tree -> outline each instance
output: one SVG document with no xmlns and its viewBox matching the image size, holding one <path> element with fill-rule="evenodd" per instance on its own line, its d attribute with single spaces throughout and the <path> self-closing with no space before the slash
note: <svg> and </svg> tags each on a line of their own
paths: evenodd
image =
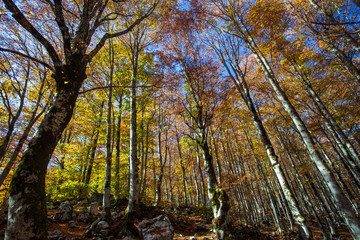
<svg viewBox="0 0 360 240">
<path fill-rule="evenodd" d="M 222 36 L 220 32 L 218 35 L 218 43 L 214 43 L 213 46 L 224 66 L 250 112 L 255 126 L 266 151 L 272 167 L 276 175 L 285 197 L 287 201 L 293 218 L 299 229 L 301 238 L 304 239 L 312 239 L 312 234 L 300 210 L 297 202 L 294 197 L 294 193 L 292 192 L 286 179 L 282 168 L 279 163 L 277 154 L 276 154 L 273 146 L 256 108 L 251 95 L 246 78 L 246 73 L 247 69 L 242 70 L 241 65 L 242 65 L 240 52 L 241 44 L 231 36 Z"/>
<path fill-rule="evenodd" d="M 60 0 L 52 1 L 48 0 L 35 2 L 44 13 L 50 13 L 55 22 L 53 27 L 61 36 L 61 42 L 52 43 L 48 36 L 38 29 L 40 22 L 35 24 L 30 21 L 28 16 L 12 0 L 4 0 L 5 6 L 13 16 L 8 21 L 15 22 L 40 43 L 48 55 L 51 63 L 44 62 L 22 53 L 16 49 L 9 48 L 0 50 L 22 55 L 40 63 L 53 71 L 53 77 L 56 84 L 56 98 L 38 128 L 37 135 L 32 138 L 12 180 L 10 190 L 8 222 L 5 239 L 45 239 L 47 234 L 47 223 L 45 193 L 45 178 L 47 166 L 53 151 L 61 135 L 71 118 L 80 88 L 86 78 L 86 68 L 89 63 L 105 44 L 108 39 L 120 36 L 129 32 L 144 19 L 151 15 L 157 3 L 151 3 L 149 8 L 143 11 L 142 15 L 137 15 L 133 21 L 126 29 L 113 32 L 105 32 L 101 27 L 104 23 L 119 19 L 123 13 L 116 11 L 116 7 L 123 4 L 110 1 L 86 1 L 81 4 L 74 2 L 67 5 Z M 131 11 L 130 7 L 126 9 L 128 5 L 124 3 L 126 11 Z M 48 17 L 36 17 L 44 20 Z M 67 13 L 67 9 L 71 9 L 71 13 Z M 73 26 L 73 22 L 78 23 Z"/>
<path fill-rule="evenodd" d="M 254 55 L 258 64 L 261 68 L 280 102 L 284 109 L 289 115 L 298 132 L 300 135 L 304 145 L 308 151 L 312 160 L 321 174 L 331 193 L 336 207 L 355 239 L 359 238 L 360 234 L 360 223 L 351 206 L 351 202 L 347 198 L 340 187 L 331 171 L 325 162 L 320 151 L 316 148 L 316 144 L 312 135 L 298 112 L 281 86 L 278 79 L 268 58 L 268 52 L 263 48 L 264 42 L 273 40 L 277 35 L 260 34 L 263 32 L 272 31 L 272 26 L 259 30 L 253 27 L 251 20 L 245 18 L 243 14 L 245 6 L 230 0 L 228 1 L 223 1 L 218 6 L 223 14 L 222 18 L 226 19 L 229 29 L 231 29 L 229 33 L 238 37 L 245 43 L 247 47 Z M 284 21 L 273 22 L 272 24 L 278 24 L 278 28 L 282 33 L 286 28 L 287 22 L 284 18 Z M 270 4 L 271 2 L 265 1 L 260 4 Z M 269 10 L 273 5 L 267 5 Z M 281 6 L 278 2 L 276 6 Z M 272 13 L 276 11 L 268 11 Z M 265 40 L 261 37 L 264 36 Z"/>
<path fill-rule="evenodd" d="M 201 149 L 204 162 L 204 166 L 206 175 L 207 191 L 213 214 L 213 223 L 216 233 L 218 239 L 226 239 L 230 233 L 229 213 L 230 207 L 229 197 L 227 191 L 220 186 L 218 182 L 209 143 L 210 135 L 209 133 L 211 124 L 219 102 L 221 102 L 226 94 L 225 88 L 220 89 L 218 85 L 219 81 L 218 70 L 211 58 L 204 58 L 209 52 L 201 43 L 197 42 L 194 36 L 196 30 L 190 31 L 182 31 L 169 40 L 167 50 L 173 54 L 164 58 L 166 66 L 172 66 L 171 77 L 183 84 L 184 88 L 180 94 L 174 94 L 172 101 L 177 102 L 178 112 L 184 119 L 191 132 L 188 136 L 192 138 Z M 179 73 L 175 69 L 180 69 Z"/>
</svg>

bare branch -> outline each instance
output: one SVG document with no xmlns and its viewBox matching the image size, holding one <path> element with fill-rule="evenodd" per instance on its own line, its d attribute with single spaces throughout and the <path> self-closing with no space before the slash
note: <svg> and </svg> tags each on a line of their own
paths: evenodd
<svg viewBox="0 0 360 240">
<path fill-rule="evenodd" d="M 8 52 L 24 57 L 29 59 L 33 61 L 41 64 L 47 68 L 48 68 L 52 71 L 54 72 L 55 71 L 54 68 L 47 63 L 43 61 L 39 60 L 35 58 L 20 52 L 14 50 L 2 48 L 0 46 L 0 51 Z"/>
<path fill-rule="evenodd" d="M 91 91 L 98 90 L 104 90 L 110 88 L 131 88 L 131 86 L 123 85 L 113 85 L 111 86 L 106 86 L 96 87 L 79 92 L 79 94 L 84 94 Z M 161 88 L 163 87 L 152 85 L 142 85 L 138 86 L 135 87 L 139 88 Z"/>
<path fill-rule="evenodd" d="M 66 25 L 62 9 L 62 0 L 55 0 L 54 3 L 55 4 L 53 10 L 56 17 L 55 18 L 55 19 L 60 30 L 63 38 L 64 44 L 64 49 L 65 57 L 67 60 L 70 59 L 71 51 L 71 41 L 68 27 Z"/>
<path fill-rule="evenodd" d="M 318 25 L 325 25 L 329 26 L 334 25 L 349 25 L 356 24 L 360 24 L 360 22 L 359 21 L 355 22 L 335 22 L 329 23 L 321 22 L 317 22 L 311 21 L 310 23 Z"/>
<path fill-rule="evenodd" d="M 14 19 L 25 29 L 44 46 L 47 51 L 53 62 L 55 67 L 61 65 L 61 61 L 53 46 L 51 44 L 26 18 L 20 10 L 15 4 L 12 0 L 4 0 L 5 5 L 7 9 L 11 12 Z"/>
<path fill-rule="evenodd" d="M 106 33 L 101 39 L 94 49 L 87 55 L 89 61 L 96 55 L 105 44 L 108 39 L 118 37 L 128 33 L 136 26 L 141 23 L 141 22 L 152 14 L 156 7 L 158 3 L 158 0 L 148 11 L 147 13 L 143 15 L 139 18 L 134 21 L 129 27 L 122 31 L 115 33 L 109 34 L 111 33 Z"/>
</svg>

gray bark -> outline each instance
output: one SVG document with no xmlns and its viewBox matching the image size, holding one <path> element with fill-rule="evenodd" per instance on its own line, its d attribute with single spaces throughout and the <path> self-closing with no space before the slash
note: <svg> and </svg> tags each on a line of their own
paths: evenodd
<svg viewBox="0 0 360 240">
<path fill-rule="evenodd" d="M 104 186 L 103 205 L 103 209 L 105 216 L 106 221 L 110 224 L 112 220 L 111 218 L 110 203 L 111 181 L 111 176 L 112 154 L 112 145 L 111 147 L 112 139 L 112 104 L 113 88 L 111 87 L 113 83 L 114 63 L 114 50 L 112 41 L 109 41 L 109 58 L 110 68 L 109 79 L 108 83 L 110 87 L 108 93 L 108 101 L 107 118 L 107 122 L 106 145 L 106 164 L 105 177 Z"/>
</svg>

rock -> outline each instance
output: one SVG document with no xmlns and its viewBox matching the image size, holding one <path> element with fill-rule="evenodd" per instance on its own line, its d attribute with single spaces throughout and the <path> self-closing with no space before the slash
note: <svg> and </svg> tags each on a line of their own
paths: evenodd
<svg viewBox="0 0 360 240">
<path fill-rule="evenodd" d="M 97 228 L 102 229 L 109 229 L 110 227 L 110 225 L 105 221 L 100 221 L 99 223 L 98 221 Z"/>
<path fill-rule="evenodd" d="M 111 215 L 111 217 L 114 222 L 118 219 L 119 215 L 117 212 L 112 212 Z"/>
<path fill-rule="evenodd" d="M 110 232 L 110 230 L 108 229 L 101 229 L 100 231 L 101 235 L 105 237 L 109 236 Z"/>
<path fill-rule="evenodd" d="M 157 217 L 149 220 L 145 220 L 139 223 L 138 227 L 141 237 L 141 239 L 148 240 L 170 240 L 173 238 L 174 234 L 174 229 L 170 221 L 167 216 L 161 215 Z"/>
<path fill-rule="evenodd" d="M 76 228 L 77 226 L 77 222 L 75 221 L 69 221 L 68 226 L 68 228 Z"/>
<path fill-rule="evenodd" d="M 80 211 L 77 217 L 77 221 L 82 222 L 88 222 L 89 218 L 89 213 L 86 211 L 87 212 L 83 211 L 81 213 Z"/>
<path fill-rule="evenodd" d="M 62 233 L 60 230 L 56 230 L 52 232 L 49 232 L 48 235 L 48 240 L 66 240 L 66 238 Z"/>
<path fill-rule="evenodd" d="M 137 239 L 132 237 L 126 236 L 128 237 L 123 238 L 123 240 L 135 240 Z"/>
<path fill-rule="evenodd" d="M 89 209 L 89 215 L 92 216 L 97 216 L 99 214 L 98 207 L 98 203 L 96 202 L 92 202 Z"/>
<path fill-rule="evenodd" d="M 61 203 L 59 208 L 55 215 L 55 220 L 63 222 L 70 221 L 72 218 L 73 209 L 69 201 L 66 201 Z"/>
<path fill-rule="evenodd" d="M 51 236 L 62 235 L 62 232 L 60 230 L 56 230 L 52 232 L 48 232 L 48 236 Z"/>
</svg>

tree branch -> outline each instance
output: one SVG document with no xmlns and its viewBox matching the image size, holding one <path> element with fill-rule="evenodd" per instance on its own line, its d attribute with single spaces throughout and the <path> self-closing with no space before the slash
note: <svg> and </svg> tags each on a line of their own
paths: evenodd
<svg viewBox="0 0 360 240">
<path fill-rule="evenodd" d="M 65 59 L 68 60 L 70 59 L 71 53 L 71 41 L 68 27 L 66 25 L 62 9 L 62 0 L 55 0 L 54 3 L 55 4 L 53 10 L 56 17 L 55 18 L 55 19 L 60 30 L 63 38 L 64 43 L 64 47 Z"/>
<path fill-rule="evenodd" d="M 79 92 L 79 94 L 84 94 L 91 91 L 98 90 L 104 90 L 110 88 L 131 88 L 131 86 L 123 85 L 112 85 L 110 86 L 106 86 L 96 87 Z M 136 88 L 163 88 L 158 86 L 152 85 L 139 85 L 141 86 L 136 86 Z"/>
<path fill-rule="evenodd" d="M 47 63 L 43 61 L 39 60 L 35 58 L 25 54 L 17 51 L 15 50 L 8 49 L 2 48 L 0 46 L 0 51 L 8 52 L 24 57 L 29 59 L 35 62 L 39 63 L 48 68 L 52 71 L 54 72 L 55 71 L 54 68 Z"/>
<path fill-rule="evenodd" d="M 44 36 L 40 34 L 36 28 L 29 22 L 20 10 L 15 4 L 12 0 L 4 0 L 5 5 L 7 9 L 11 12 L 14 19 L 26 30 L 36 39 L 43 45 L 49 54 L 53 62 L 55 67 L 61 65 L 61 61 L 53 46 L 51 44 Z"/>
<path fill-rule="evenodd" d="M 311 21 L 312 24 L 321 25 L 325 25 L 329 26 L 334 25 L 347 25 L 356 24 L 360 24 L 360 22 L 359 21 L 355 22 L 337 22 L 331 23 L 317 22 Z"/>
<path fill-rule="evenodd" d="M 159 2 L 160 1 L 156 1 L 153 6 L 149 9 L 147 13 L 143 15 L 139 18 L 134 21 L 129 27 L 122 31 L 115 33 L 109 34 L 111 33 L 106 33 L 101 39 L 94 49 L 87 55 L 89 61 L 96 55 L 105 44 L 108 39 L 118 37 L 128 33 L 136 26 L 152 14 L 156 7 Z"/>
</svg>

